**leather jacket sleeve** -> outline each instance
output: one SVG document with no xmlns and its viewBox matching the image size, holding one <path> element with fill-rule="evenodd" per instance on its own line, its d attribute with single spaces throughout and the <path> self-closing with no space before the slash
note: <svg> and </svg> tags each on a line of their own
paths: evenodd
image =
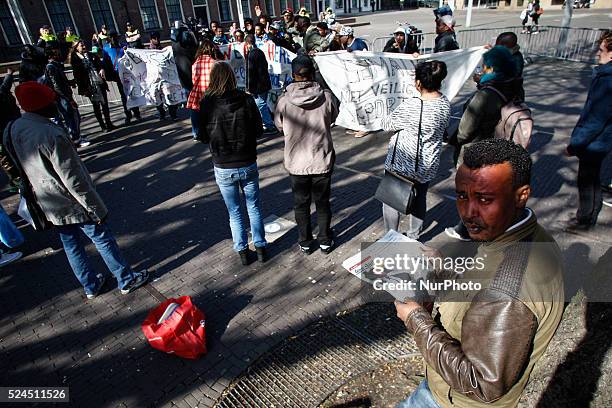
<svg viewBox="0 0 612 408">
<path fill-rule="evenodd" d="M 442 328 L 436 324 L 430 314 L 422 307 L 410 313 L 405 322 L 407 328 L 413 334 L 417 344 L 427 364 L 439 374 L 453 390 L 479 402 L 489 403 L 497 400 L 507 393 L 519 379 L 528 362 L 537 327 L 537 320 L 534 314 L 521 302 L 498 290 L 487 289 L 476 296 L 462 320 L 461 342 L 451 336 Z"/>
<path fill-rule="evenodd" d="M 62 71 L 62 73 L 59 72 L 59 68 L 53 64 L 48 64 L 46 70 L 47 76 L 51 86 L 56 93 L 61 97 L 69 101 L 73 100 L 72 99 L 72 92 L 70 89 L 70 85 L 67 83 Z"/>
</svg>

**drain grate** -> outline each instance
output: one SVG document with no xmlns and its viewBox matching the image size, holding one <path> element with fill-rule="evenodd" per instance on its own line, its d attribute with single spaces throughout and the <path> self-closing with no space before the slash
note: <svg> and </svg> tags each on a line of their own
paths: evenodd
<svg viewBox="0 0 612 408">
<path fill-rule="evenodd" d="M 395 316 L 395 310 L 392 304 L 384 303 L 367 304 L 357 309 L 313 324 L 295 336 L 287 339 L 253 363 L 248 369 L 225 390 L 215 406 L 219 408 L 258 407 L 315 407 L 337 388 L 355 375 L 372 369 L 383 363 L 402 357 L 418 353 L 415 343 L 402 324 Z"/>
</svg>

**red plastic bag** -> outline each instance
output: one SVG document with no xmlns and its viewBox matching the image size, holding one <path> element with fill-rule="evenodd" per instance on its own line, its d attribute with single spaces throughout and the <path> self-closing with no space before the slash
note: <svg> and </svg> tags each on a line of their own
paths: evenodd
<svg viewBox="0 0 612 408">
<path fill-rule="evenodd" d="M 206 353 L 205 314 L 195 306 L 189 296 L 184 296 L 177 299 L 171 298 L 163 302 L 149 313 L 142 325 L 142 331 L 153 348 L 188 359 L 195 359 Z M 166 319 L 161 321 L 162 317 Z"/>
</svg>

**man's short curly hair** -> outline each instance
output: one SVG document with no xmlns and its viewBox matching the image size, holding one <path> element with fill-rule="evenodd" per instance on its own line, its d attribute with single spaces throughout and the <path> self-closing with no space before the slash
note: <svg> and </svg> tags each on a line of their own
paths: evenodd
<svg viewBox="0 0 612 408">
<path fill-rule="evenodd" d="M 605 45 L 608 51 L 612 51 L 612 30 L 608 30 L 603 32 L 602 36 L 600 37 L 599 41 L 600 45 L 602 42 L 606 44 Z"/>
<path fill-rule="evenodd" d="M 530 184 L 532 161 L 529 154 L 523 147 L 505 139 L 487 139 L 466 147 L 463 158 L 463 164 L 471 170 L 479 169 L 483 167 L 506 163 L 507 162 L 511 165 L 513 174 L 513 189 L 517 189 L 522 186 Z"/>
</svg>

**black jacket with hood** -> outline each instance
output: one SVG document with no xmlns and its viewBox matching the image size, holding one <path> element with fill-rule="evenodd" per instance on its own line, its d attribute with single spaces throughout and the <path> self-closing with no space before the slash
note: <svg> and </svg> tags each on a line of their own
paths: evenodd
<svg viewBox="0 0 612 408">
<path fill-rule="evenodd" d="M 271 83 L 268 68 L 268 64 L 264 52 L 257 47 L 253 47 L 247 54 L 245 61 L 246 65 L 246 90 L 253 95 L 259 95 L 269 91 L 271 88 Z"/>
<path fill-rule="evenodd" d="M 237 168 L 246 167 L 256 162 L 256 152 L 257 138 L 263 134 L 263 126 L 261 116 L 253 98 L 241 90 L 231 90 L 220 96 L 205 95 L 200 104 L 200 125 L 198 138 L 201 142 L 209 144 L 213 162 L 216 167 L 223 168 Z"/>
<path fill-rule="evenodd" d="M 195 57 L 197 52 L 198 43 L 193 33 L 186 27 L 180 27 L 182 28 L 172 30 L 171 37 L 173 54 L 180 82 L 182 87 L 190 91 L 193 87 L 192 78 L 192 66 L 196 59 Z"/>
<path fill-rule="evenodd" d="M 37 81 L 44 75 L 45 67 L 48 62 L 43 50 L 31 45 L 27 45 L 24 47 L 28 49 L 21 54 L 21 61 L 19 69 L 19 79 L 20 83 L 31 81 Z"/>
</svg>

